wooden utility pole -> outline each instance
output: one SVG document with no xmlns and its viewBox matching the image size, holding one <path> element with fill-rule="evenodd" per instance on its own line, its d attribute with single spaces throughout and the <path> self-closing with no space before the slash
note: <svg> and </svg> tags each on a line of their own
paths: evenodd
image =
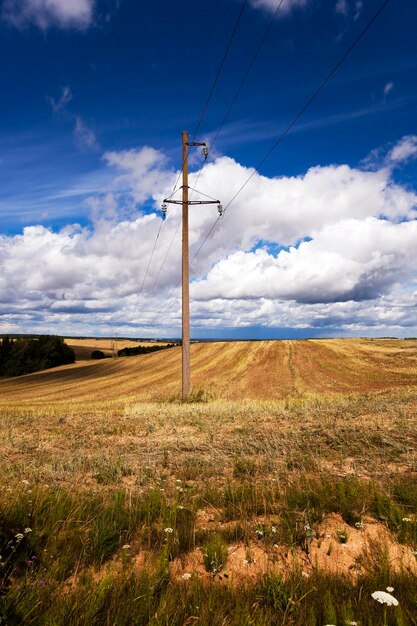
<svg viewBox="0 0 417 626">
<path fill-rule="evenodd" d="M 183 130 L 182 135 L 182 239 L 182 400 L 187 399 L 190 393 L 190 319 L 189 296 L 189 240 L 188 233 L 189 229 L 188 224 L 189 207 L 188 188 L 188 132 Z"/>
<path fill-rule="evenodd" d="M 208 155 L 208 150 L 204 142 L 188 142 L 188 132 L 183 130 L 182 135 L 182 200 L 176 200 L 171 197 L 176 193 L 177 189 L 166 199 L 163 200 L 162 209 L 163 217 L 165 218 L 168 203 L 182 205 L 182 397 L 183 401 L 187 400 L 190 394 L 191 385 L 190 362 L 190 315 L 189 292 L 189 205 L 217 204 L 219 215 L 223 216 L 223 209 L 220 201 L 212 198 L 208 200 L 189 200 L 188 171 L 188 149 L 192 146 L 202 146 L 205 159 Z M 205 194 L 201 194 L 208 198 L 210 197 Z"/>
</svg>

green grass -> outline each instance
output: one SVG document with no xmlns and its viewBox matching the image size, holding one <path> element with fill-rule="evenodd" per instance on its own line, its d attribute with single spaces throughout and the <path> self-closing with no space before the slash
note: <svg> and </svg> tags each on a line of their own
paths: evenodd
<svg viewBox="0 0 417 626">
<path fill-rule="evenodd" d="M 417 550 L 417 501 L 415 408 L 417 404 L 414 388 L 384 393 L 337 395 L 312 394 L 279 401 L 218 402 L 198 393 L 191 403 L 165 402 L 109 405 L 88 415 L 78 413 L 78 407 L 8 408 L 0 418 L 0 624 L 80 625 L 230 625 L 344 626 L 351 620 L 363 626 L 383 626 L 385 608 L 371 598 L 371 592 L 393 586 L 400 606 L 386 609 L 388 626 L 417 625 L 417 575 L 394 567 L 384 538 L 393 537 L 411 553 Z M 369 526 L 380 530 L 381 541 L 374 540 L 354 564 L 361 573 L 353 575 L 350 565 L 337 574 L 317 567 L 312 557 L 314 546 L 322 540 L 328 553 L 347 548 L 367 530 Z M 238 551 L 247 562 L 247 577 L 232 560 Z M 323 527 L 333 515 L 332 538 L 326 542 Z M 260 565 L 265 556 L 271 571 L 264 571 Z"/>
<path fill-rule="evenodd" d="M 3 618 L 9 626 L 20 625 L 63 624 L 72 626 L 107 626 L 154 625 L 179 626 L 196 622 L 205 626 L 254 624 L 260 626 L 283 624 L 290 626 L 322 626 L 328 623 L 345 626 L 347 619 L 358 622 L 362 626 L 383 625 L 384 607 L 371 598 L 372 591 L 385 589 L 389 581 L 399 602 L 399 607 L 388 607 L 386 623 L 390 626 L 413 626 L 416 622 L 416 603 L 415 580 L 405 573 L 389 576 L 378 571 L 362 579 L 360 585 L 354 585 L 348 577 L 315 573 L 308 580 L 295 570 L 286 580 L 276 574 L 265 574 L 255 582 L 231 586 L 219 582 L 203 583 L 195 576 L 186 581 L 171 582 L 166 565 L 161 561 L 144 571 L 116 572 L 103 575 L 98 581 L 86 576 L 70 592 L 63 593 L 62 588 L 49 582 L 43 585 L 37 576 L 27 577 L 19 587 L 14 586 L 3 600 Z"/>
</svg>

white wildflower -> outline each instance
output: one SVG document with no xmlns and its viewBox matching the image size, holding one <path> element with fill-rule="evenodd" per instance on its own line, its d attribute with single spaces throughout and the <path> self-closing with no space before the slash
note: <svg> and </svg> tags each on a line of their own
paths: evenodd
<svg viewBox="0 0 417 626">
<path fill-rule="evenodd" d="M 187 572 L 182 575 L 182 579 L 187 580 L 189 580 L 191 578 L 191 574 Z"/>
<path fill-rule="evenodd" d="M 386 591 L 390 593 L 392 593 L 394 590 L 394 588 L 390 586 L 388 586 L 387 588 L 386 586 Z"/>
<path fill-rule="evenodd" d="M 24 537 L 25 536 L 21 533 L 17 533 L 15 536 L 15 537 L 17 541 L 21 541 Z"/>
<path fill-rule="evenodd" d="M 256 533 L 258 538 L 262 538 L 264 533 L 263 532 L 262 530 L 257 530 L 255 531 Z"/>
<path fill-rule="evenodd" d="M 401 519 L 403 520 L 401 521 L 406 522 L 411 522 L 411 518 L 405 517 Z"/>
<path fill-rule="evenodd" d="M 23 482 L 22 483 L 26 485 L 29 485 L 29 481 L 25 479 L 21 481 Z"/>
<path fill-rule="evenodd" d="M 362 529 L 364 527 L 364 523 L 361 521 L 359 521 L 355 523 L 355 527 L 359 529 Z"/>
<path fill-rule="evenodd" d="M 164 532 L 167 534 L 172 534 L 174 532 L 173 529 L 173 528 L 168 527 L 164 529 Z"/>
<path fill-rule="evenodd" d="M 309 578 L 309 574 L 306 572 L 304 571 L 303 570 L 301 575 L 306 578 Z"/>
<path fill-rule="evenodd" d="M 24 534 L 28 534 L 32 532 L 32 529 L 28 527 L 24 529 Z"/>
<path fill-rule="evenodd" d="M 383 591 L 376 591 L 371 594 L 372 598 L 376 600 L 382 604 L 385 604 L 389 606 L 398 606 L 398 601 L 395 597 L 388 593 Z"/>
<path fill-rule="evenodd" d="M 271 531 L 274 535 L 277 531 L 277 528 L 274 526 L 271 527 Z"/>
<path fill-rule="evenodd" d="M 130 545 L 128 544 L 124 544 L 122 547 L 122 549 L 126 550 L 129 549 L 130 549 Z"/>
</svg>

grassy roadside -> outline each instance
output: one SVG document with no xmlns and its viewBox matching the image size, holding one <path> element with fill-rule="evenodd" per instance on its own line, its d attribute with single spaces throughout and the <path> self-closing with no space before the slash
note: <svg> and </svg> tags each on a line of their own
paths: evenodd
<svg viewBox="0 0 417 626">
<path fill-rule="evenodd" d="M 217 402 L 200 397 L 198 402 L 183 405 L 176 402 L 126 405 L 79 415 L 68 406 L 66 410 L 8 408 L 1 420 L 1 477 L 0 506 L 3 622 L 9 624 L 284 624 L 385 624 L 415 624 L 417 601 L 417 563 L 416 392 L 413 387 L 370 394 L 311 394 L 275 402 Z M 372 592 L 393 586 L 399 607 L 385 607 L 370 597 Z"/>
</svg>

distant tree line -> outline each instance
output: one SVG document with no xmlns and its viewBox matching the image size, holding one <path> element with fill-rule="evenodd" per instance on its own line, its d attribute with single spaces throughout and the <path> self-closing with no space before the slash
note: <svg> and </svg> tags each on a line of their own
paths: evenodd
<svg viewBox="0 0 417 626">
<path fill-rule="evenodd" d="M 150 353 L 169 348 L 174 347 L 179 344 L 173 343 L 163 345 L 142 346 L 132 347 L 128 347 L 118 350 L 118 357 L 131 356 L 145 354 Z"/>
<path fill-rule="evenodd" d="M 19 338 L 15 339 L 5 336 L 0 342 L 0 376 L 12 377 L 54 367 L 61 365 L 73 363 L 75 360 L 75 352 L 66 344 L 62 338 L 55 336 L 40 336 L 37 338 Z"/>
</svg>

